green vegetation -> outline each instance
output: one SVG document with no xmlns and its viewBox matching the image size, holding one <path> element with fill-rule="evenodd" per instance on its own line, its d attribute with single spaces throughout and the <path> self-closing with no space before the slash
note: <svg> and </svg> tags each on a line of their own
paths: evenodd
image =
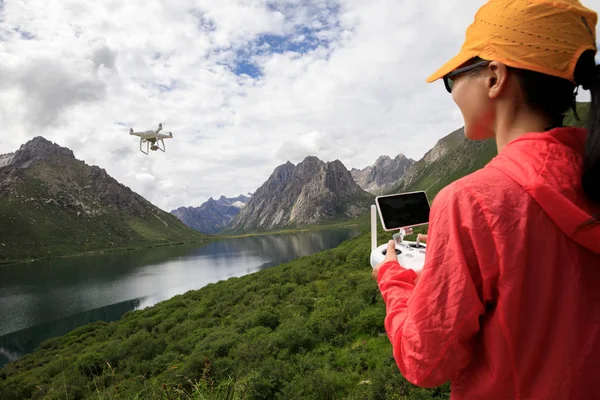
<svg viewBox="0 0 600 400">
<path fill-rule="evenodd" d="M 158 219 L 133 217 L 115 209 L 97 216 L 90 217 L 78 216 L 74 213 L 65 212 L 62 207 L 52 203 L 27 202 L 20 198 L 12 199 L 0 198 L 0 263 L 13 262 L 20 260 L 72 255 L 85 253 L 123 250 L 162 245 L 207 241 L 209 237 L 187 228 L 176 222 L 169 220 L 169 226 L 165 226 Z"/>
<path fill-rule="evenodd" d="M 252 236 L 258 236 L 280 234 L 293 234 L 303 232 L 314 231 L 333 228 L 346 227 L 356 227 L 362 229 L 366 229 L 370 223 L 369 213 L 363 213 L 362 215 L 349 219 L 339 218 L 328 220 L 318 223 L 297 227 L 283 228 L 279 230 L 263 231 L 254 230 L 249 233 L 235 234 L 231 234 L 224 231 L 217 234 L 216 237 L 220 239 L 245 237 Z M 374 202 L 374 198 L 373 196 L 372 202 Z"/>
<path fill-rule="evenodd" d="M 30 398 L 37 399 L 280 399 L 302 398 L 313 399 L 449 399 L 449 383 L 435 389 L 417 388 L 406 381 L 399 372 L 392 355 L 392 349 L 383 327 L 385 308 L 369 267 L 370 235 L 366 232 L 333 249 L 239 278 L 232 278 L 173 298 L 148 309 L 127 313 L 120 321 L 111 323 L 98 322 L 81 327 L 64 336 L 45 341 L 37 351 L 5 366 L 0 372 L 0 398 L 6 400 Z M 484 164 L 495 153 L 488 142 L 467 143 L 456 140 L 447 154 L 429 165 L 424 164 L 416 179 L 401 189 L 429 191 L 430 199 L 445 185 Z M 385 243 L 390 235 L 379 229 L 379 244 Z M 27 218 L 41 218 L 29 212 Z M 54 224 L 47 229 L 62 229 Z"/>
<path fill-rule="evenodd" d="M 439 159 L 431 163 L 426 165 L 421 169 L 419 178 L 400 190 L 405 192 L 425 190 L 430 199 L 434 198 L 440 190 L 452 182 L 481 168 L 487 164 L 497 153 L 496 143 L 492 140 L 478 141 L 471 141 L 465 140 L 463 144 L 455 147 Z"/>
<path fill-rule="evenodd" d="M 0 373 L 0 397 L 4 400 L 29 398 L 42 399 L 135 399 L 273 399 L 277 398 L 412 399 L 448 398 L 449 386 L 428 390 L 414 387 L 401 376 L 392 356 L 391 346 L 383 328 L 385 309 L 369 267 L 370 235 L 366 233 L 333 249 L 253 274 L 220 282 L 173 298 L 148 309 L 128 313 L 118 323 L 97 322 L 77 329 L 64 336 L 44 342 L 38 351 L 4 367 Z M 380 232 L 380 242 L 384 244 L 386 236 Z"/>
<path fill-rule="evenodd" d="M 118 193 L 113 196 L 124 204 L 120 207 L 105 204 L 86 189 L 93 183 L 94 177 L 89 175 L 89 167 L 74 159 L 51 158 L 44 162 L 18 172 L 13 192 L 6 196 L 0 196 L 0 263 L 87 253 L 112 251 L 206 241 L 212 238 L 187 227 L 174 216 L 156 208 L 138 197 L 119 198 Z M 136 212 L 131 212 L 127 207 L 131 207 Z"/>
<path fill-rule="evenodd" d="M 565 117 L 563 124 L 566 126 L 587 127 L 586 126 L 588 118 L 590 105 L 592 103 L 586 102 L 581 102 L 576 105 L 579 118 L 579 122 L 575 117 L 571 110 Z"/>
<path fill-rule="evenodd" d="M 454 181 L 479 169 L 486 165 L 491 159 L 497 155 L 497 148 L 494 140 L 472 141 L 465 138 L 463 128 L 457 130 L 440 140 L 447 151 L 441 158 L 429 163 L 422 159 L 416 163 L 414 177 L 408 182 L 402 181 L 388 193 L 394 193 L 426 190 L 429 199 L 432 200 L 442 188 Z M 572 110 L 567 113 L 564 120 L 564 126 L 585 126 L 588 114 L 590 103 L 577 103 L 577 109 L 580 120 L 575 119 Z"/>
</svg>

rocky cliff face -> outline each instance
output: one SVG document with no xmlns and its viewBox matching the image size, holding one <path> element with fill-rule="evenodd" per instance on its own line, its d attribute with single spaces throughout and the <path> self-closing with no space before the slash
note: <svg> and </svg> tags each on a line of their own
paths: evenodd
<svg viewBox="0 0 600 400">
<path fill-rule="evenodd" d="M 42 137 L 37 137 L 22 145 L 0 169 L 0 196 L 18 196 L 26 190 L 27 182 L 33 179 L 38 180 L 43 189 L 44 197 L 33 196 L 24 200 L 29 201 L 45 201 L 52 202 L 76 213 L 98 215 L 109 211 L 108 208 L 114 207 L 136 216 L 143 216 L 149 212 L 164 213 L 141 196 L 137 194 L 108 175 L 106 171 L 96 166 L 89 166 L 76 158 L 71 150 L 51 142 Z"/>
<path fill-rule="evenodd" d="M 144 198 L 108 175 L 106 171 L 96 166 L 90 166 L 75 158 L 71 150 L 51 142 L 42 137 L 36 137 L 23 145 L 15 153 L 0 155 L 0 261 L 17 257 L 26 258 L 86 251 L 95 249 L 180 241 L 197 240 L 203 236 L 188 228 L 175 217 L 156 207 Z"/>
<path fill-rule="evenodd" d="M 225 228 L 247 203 L 250 199 L 250 197 L 243 195 L 233 198 L 227 198 L 223 195 L 217 200 L 211 198 L 199 207 L 181 207 L 170 212 L 189 227 L 203 233 L 210 234 L 215 234 Z"/>
<path fill-rule="evenodd" d="M 363 190 L 376 195 L 382 194 L 396 185 L 400 179 L 402 179 L 408 168 L 416 162 L 406 157 L 402 153 L 392 159 L 388 156 L 380 156 L 373 165 L 361 170 L 354 168 L 350 171 L 353 178 Z"/>
<path fill-rule="evenodd" d="M 269 178 L 253 195 L 249 202 L 233 220 L 227 230 L 232 231 L 257 230 L 268 230 L 288 226 L 301 226 L 339 218 L 349 218 L 357 216 L 368 210 L 369 205 L 373 202 L 373 196 L 361 189 L 353 179 L 350 173 L 339 160 L 326 163 L 313 156 L 309 156 L 296 166 L 289 162 L 276 168 Z"/>
</svg>

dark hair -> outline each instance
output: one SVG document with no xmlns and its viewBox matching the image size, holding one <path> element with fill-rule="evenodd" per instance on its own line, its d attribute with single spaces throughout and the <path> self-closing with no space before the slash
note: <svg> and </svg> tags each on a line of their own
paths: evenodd
<svg viewBox="0 0 600 400">
<path fill-rule="evenodd" d="M 588 133 L 585 150 L 582 183 L 583 190 L 593 203 L 600 205 L 600 66 L 596 66 L 594 58 L 594 53 L 590 51 L 583 54 L 578 63 L 575 72 L 575 79 L 585 89 L 590 90 L 591 94 L 591 105 L 588 118 Z"/>
<path fill-rule="evenodd" d="M 526 103 L 534 109 L 552 118 L 553 127 L 562 126 L 564 116 L 571 106 L 577 119 L 577 114 L 575 98 L 575 88 L 581 85 L 583 89 L 590 90 L 592 99 L 588 119 L 588 133 L 585 147 L 582 177 L 582 190 L 593 204 L 600 206 L 600 73 L 600 67 L 595 65 L 594 52 L 587 51 L 579 58 L 574 75 L 577 86 L 568 80 L 532 71 L 509 67 L 519 78 L 525 97 Z M 594 216 L 595 222 L 599 222 L 599 216 Z"/>
</svg>

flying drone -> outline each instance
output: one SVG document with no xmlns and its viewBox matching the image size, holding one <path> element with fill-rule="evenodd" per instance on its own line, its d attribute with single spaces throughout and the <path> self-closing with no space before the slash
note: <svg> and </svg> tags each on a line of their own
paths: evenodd
<svg viewBox="0 0 600 400">
<path fill-rule="evenodd" d="M 159 123 L 157 130 L 150 130 L 139 132 L 134 132 L 133 128 L 130 128 L 129 134 L 140 137 L 140 151 L 148 156 L 150 150 L 154 151 L 159 150 L 165 152 L 166 148 L 165 149 L 164 139 L 173 138 L 172 132 L 164 133 L 159 133 L 162 129 L 162 123 Z M 146 143 L 146 151 L 143 150 L 143 143 Z M 162 148 L 159 146 L 162 142 Z"/>
</svg>

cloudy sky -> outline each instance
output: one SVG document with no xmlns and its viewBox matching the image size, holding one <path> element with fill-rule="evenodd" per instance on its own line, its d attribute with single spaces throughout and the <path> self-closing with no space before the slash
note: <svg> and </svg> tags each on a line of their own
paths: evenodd
<svg viewBox="0 0 600 400">
<path fill-rule="evenodd" d="M 198 206 L 210 197 L 231 196 L 255 191 L 277 166 L 289 160 L 295 165 L 310 154 L 329 162 L 338 158 L 348 169 L 368 167 L 382 154 L 393 156 L 402 153 L 417 160 L 443 136 L 463 125 L 461 115 L 440 81 L 429 85 L 424 80 L 460 49 L 466 29 L 483 0 L 133 0 L 0 0 L 0 122 L 5 133 L 0 143 L 0 154 L 14 151 L 31 138 L 39 135 L 73 150 L 77 158 L 106 169 L 109 174 L 166 211 L 181 206 Z M 139 130 L 154 129 L 160 121 L 175 137 L 166 141 L 167 152 L 139 153 L 139 139 L 128 135 L 129 127 Z M 586 0 L 583 4 L 600 9 L 600 0 Z"/>
</svg>

